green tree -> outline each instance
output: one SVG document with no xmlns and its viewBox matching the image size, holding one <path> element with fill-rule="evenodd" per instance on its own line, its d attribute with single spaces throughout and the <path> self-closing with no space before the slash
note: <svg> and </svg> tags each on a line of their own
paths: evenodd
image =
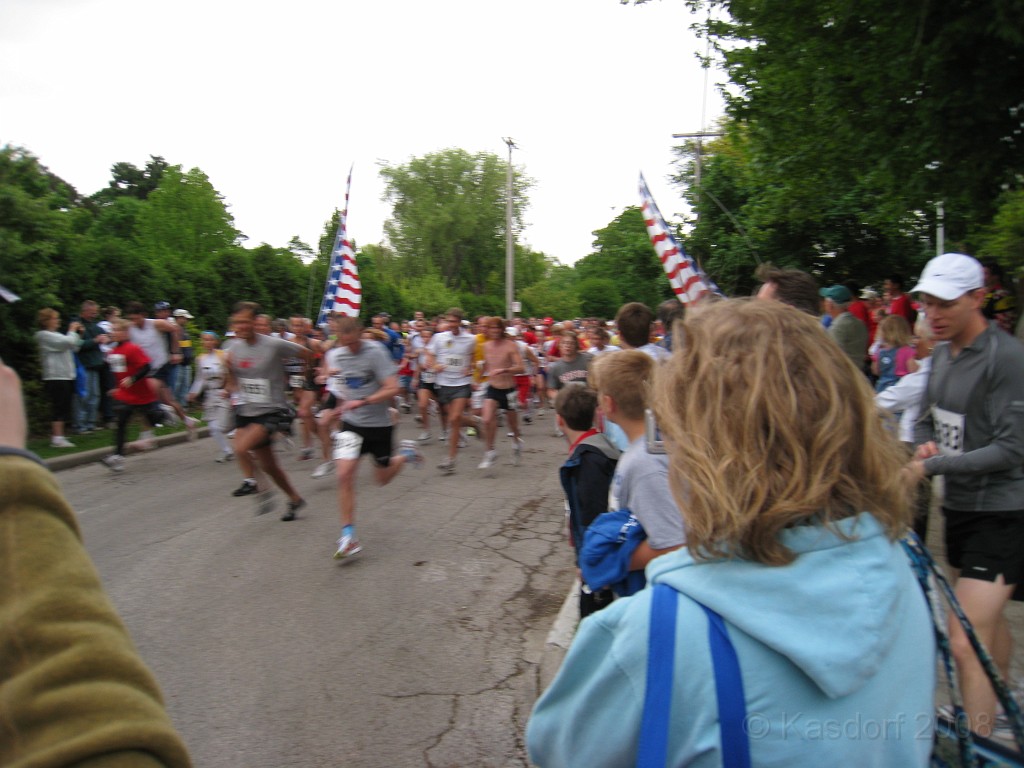
<svg viewBox="0 0 1024 768">
<path fill-rule="evenodd" d="M 581 313 L 580 302 L 577 290 L 578 277 L 574 269 L 550 260 L 548 271 L 544 279 L 523 290 L 520 294 L 524 316 L 550 316 L 561 319 L 567 319 L 579 317 Z"/>
<path fill-rule="evenodd" d="M 660 261 L 650 241 L 640 209 L 632 206 L 627 208 L 605 227 L 595 232 L 594 252 L 577 262 L 575 269 L 580 281 L 579 287 L 581 303 L 584 307 L 595 304 L 603 306 L 616 296 L 622 301 L 639 301 L 654 307 L 663 300 L 672 296 L 671 287 Z M 600 290 L 599 294 L 589 301 L 586 294 L 590 290 Z M 583 310 L 588 314 L 613 316 L 615 312 L 590 312 Z M 611 281 L 616 291 L 608 291 L 606 283 L 594 281 Z"/>
<path fill-rule="evenodd" d="M 386 184 L 385 196 L 393 205 L 392 218 L 385 224 L 385 232 L 398 257 L 404 275 L 437 274 L 448 288 L 479 294 L 484 293 L 489 279 L 504 270 L 505 244 L 506 164 L 496 155 L 489 153 L 472 154 L 460 149 L 448 149 L 410 160 L 406 165 L 382 166 L 380 173 Z M 525 194 L 532 182 L 516 171 L 513 175 L 513 229 L 521 229 L 526 200 Z"/>
</svg>

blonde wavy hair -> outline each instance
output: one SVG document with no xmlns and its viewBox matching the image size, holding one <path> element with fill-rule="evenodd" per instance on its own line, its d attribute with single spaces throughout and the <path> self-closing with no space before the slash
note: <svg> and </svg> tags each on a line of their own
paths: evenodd
<svg viewBox="0 0 1024 768">
<path fill-rule="evenodd" d="M 897 440 L 884 427 L 867 380 L 826 333 L 817 319 L 777 302 L 736 298 L 693 309 L 684 322 L 685 345 L 655 372 L 652 405 L 668 446 L 671 488 L 686 522 L 689 550 L 697 559 L 738 556 L 768 565 L 788 565 L 796 555 L 780 542 L 780 531 L 796 525 L 829 524 L 865 511 L 874 515 L 893 540 L 902 534 L 912 517 L 908 494 L 899 474 L 906 458 Z"/>
</svg>

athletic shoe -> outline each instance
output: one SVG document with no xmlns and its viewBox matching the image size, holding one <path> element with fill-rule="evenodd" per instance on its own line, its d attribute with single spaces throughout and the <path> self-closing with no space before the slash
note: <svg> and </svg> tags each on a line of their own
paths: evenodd
<svg viewBox="0 0 1024 768">
<path fill-rule="evenodd" d="M 409 403 L 403 401 L 400 405 L 400 408 L 402 412 L 407 414 L 411 412 L 411 407 Z"/>
<path fill-rule="evenodd" d="M 101 459 L 102 463 L 113 472 L 118 473 L 124 471 L 124 457 L 118 454 L 112 454 Z"/>
<path fill-rule="evenodd" d="M 76 446 L 64 436 L 53 436 L 51 440 L 50 446 L 56 448 L 73 448 Z"/>
<path fill-rule="evenodd" d="M 523 420 L 525 424 L 531 424 L 533 419 L 531 415 L 527 414 L 523 415 Z"/>
<path fill-rule="evenodd" d="M 216 463 L 224 463 L 230 461 L 234 458 L 234 453 L 231 451 L 226 451 L 216 459 Z"/>
<path fill-rule="evenodd" d="M 460 433 L 458 444 L 458 448 L 464 448 L 468 447 L 468 442 L 465 435 Z"/>
<path fill-rule="evenodd" d="M 334 467 L 333 461 L 322 462 L 311 474 L 311 477 L 316 478 L 321 478 L 326 476 L 331 473 Z"/>
<path fill-rule="evenodd" d="M 413 418 L 416 423 L 422 423 L 422 417 L 420 414 L 416 414 Z"/>
<path fill-rule="evenodd" d="M 400 420 L 400 414 L 397 408 L 389 407 L 388 412 L 391 424 L 394 426 L 398 424 Z"/>
<path fill-rule="evenodd" d="M 545 409 L 543 408 L 538 408 L 535 414 L 537 418 L 543 418 L 545 415 Z"/>
<path fill-rule="evenodd" d="M 455 464 L 453 460 L 449 458 L 446 458 L 437 465 L 438 469 L 442 470 L 442 473 L 447 475 L 454 474 L 455 470 Z"/>
<path fill-rule="evenodd" d="M 315 454 L 313 447 L 305 447 L 300 451 L 299 460 L 301 461 L 305 461 L 313 459 Z"/>
<path fill-rule="evenodd" d="M 229 439 L 233 439 L 235 437 L 236 431 L 237 430 L 232 429 L 231 431 L 227 433 L 226 437 Z"/>
<path fill-rule="evenodd" d="M 559 438 L 564 437 L 564 433 L 559 429 L 556 428 L 553 434 L 554 437 Z"/>
<path fill-rule="evenodd" d="M 447 441 L 448 436 L 448 432 L 447 430 L 443 430 L 439 435 L 438 440 L 439 442 L 443 443 Z"/>
<path fill-rule="evenodd" d="M 188 440 L 195 441 L 198 436 L 198 428 L 201 422 L 194 417 L 186 416 L 185 421 L 185 425 L 188 432 Z"/>
<path fill-rule="evenodd" d="M 406 463 L 410 464 L 416 468 L 420 468 L 424 461 L 424 457 L 418 449 L 414 440 L 401 440 L 399 454 L 406 457 Z"/>
<path fill-rule="evenodd" d="M 258 492 L 256 495 L 256 508 L 255 515 L 260 516 L 266 514 L 272 511 L 274 507 L 274 503 L 273 492 L 270 490 Z"/>
<path fill-rule="evenodd" d="M 247 480 L 243 481 L 242 485 L 232 493 L 232 496 L 239 497 L 258 493 L 258 487 L 256 483 Z"/>
<path fill-rule="evenodd" d="M 354 536 L 348 535 L 343 535 L 337 542 L 337 550 L 333 556 L 335 560 L 346 560 L 360 553 L 362 549 L 360 542 Z"/>
<path fill-rule="evenodd" d="M 466 436 L 474 437 L 478 437 L 478 432 L 476 428 L 472 427 L 468 427 L 465 431 Z M 464 447 L 461 444 L 460 447 Z"/>
<path fill-rule="evenodd" d="M 286 510 L 281 517 L 281 521 L 291 521 L 296 519 L 297 512 L 307 505 L 304 499 L 300 499 L 297 501 L 289 501 L 286 506 Z"/>
<path fill-rule="evenodd" d="M 513 462 L 514 466 L 519 466 L 521 461 L 522 453 L 524 442 L 521 438 L 514 439 L 513 448 Z"/>
<path fill-rule="evenodd" d="M 126 447 L 129 452 L 145 452 L 154 450 L 156 447 L 156 441 L 151 438 L 141 438 L 138 440 L 127 443 Z"/>
<path fill-rule="evenodd" d="M 425 430 L 421 432 L 417 438 L 418 442 L 425 442 L 431 439 L 432 435 L 431 432 Z"/>
<path fill-rule="evenodd" d="M 166 418 L 167 422 L 173 425 L 178 425 L 182 423 L 172 406 L 163 403 L 160 404 L 160 408 Z"/>
<path fill-rule="evenodd" d="M 497 458 L 497 454 L 495 450 L 486 451 L 483 459 L 478 466 L 478 469 L 485 470 L 491 468 L 495 463 Z"/>
</svg>

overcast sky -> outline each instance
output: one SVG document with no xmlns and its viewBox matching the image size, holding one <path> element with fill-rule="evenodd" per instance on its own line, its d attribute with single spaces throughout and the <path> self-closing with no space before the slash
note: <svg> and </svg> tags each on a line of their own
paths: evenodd
<svg viewBox="0 0 1024 768">
<path fill-rule="evenodd" d="M 535 180 L 522 241 L 568 264 L 591 252 L 592 232 L 608 224 L 624 207 L 638 204 L 635 179 L 642 169 L 662 212 L 670 218 L 685 209 L 678 190 L 670 186 L 672 134 L 701 129 L 705 76 L 694 54 L 705 48 L 692 34 L 684 0 L 655 0 L 637 8 L 613 0 L 357 0 L 268 2 L 253 0 L 0 0 L 0 143 L 23 146 L 84 195 L 106 186 L 113 163 L 126 160 L 142 168 L 153 154 L 186 168 L 199 167 L 223 196 L 250 247 L 264 242 L 283 248 L 294 235 L 315 247 L 326 220 L 342 204 L 347 170 L 354 163 L 348 230 L 359 245 L 379 242 L 390 207 L 381 201 L 380 161 L 395 164 L 449 147 L 507 155 L 506 135 L 519 144 L 512 161 Z M 704 128 L 722 113 L 721 100 L 713 84 L 722 74 L 712 69 Z"/>
</svg>

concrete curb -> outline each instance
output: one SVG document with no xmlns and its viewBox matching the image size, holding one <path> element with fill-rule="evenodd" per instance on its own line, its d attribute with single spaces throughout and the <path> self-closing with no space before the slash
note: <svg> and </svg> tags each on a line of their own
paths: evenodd
<svg viewBox="0 0 1024 768">
<path fill-rule="evenodd" d="M 113 453 L 113 445 L 109 447 L 94 449 L 51 458 L 44 460 L 45 465 L 53 472 L 64 470 L 99 461 L 106 456 Z M 188 432 L 184 431 L 155 437 L 155 441 L 159 447 L 181 443 L 188 441 Z M 197 438 L 207 437 L 209 433 L 209 427 L 200 427 L 197 431 Z"/>
<path fill-rule="evenodd" d="M 574 637 L 579 621 L 579 603 L 580 581 L 576 578 L 558 613 L 552 626 L 548 633 L 541 662 L 540 673 L 541 691 L 545 690 L 557 672 Z"/>
</svg>

